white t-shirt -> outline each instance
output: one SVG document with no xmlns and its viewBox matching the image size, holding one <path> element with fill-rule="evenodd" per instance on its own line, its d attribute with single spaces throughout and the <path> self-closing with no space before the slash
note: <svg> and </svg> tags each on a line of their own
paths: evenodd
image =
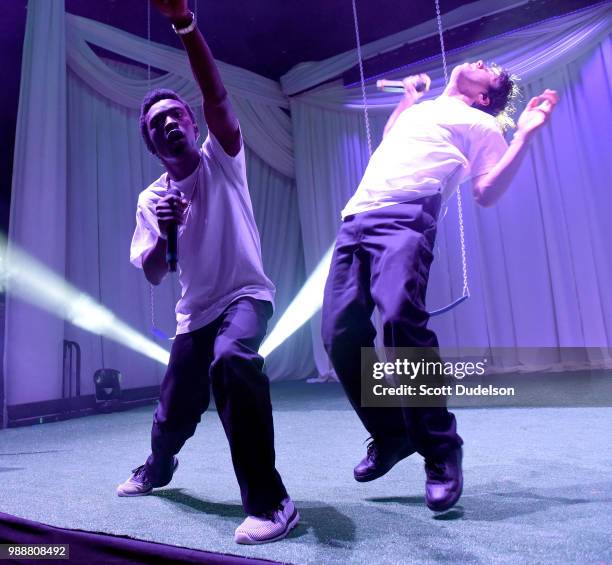
<svg viewBox="0 0 612 565">
<path fill-rule="evenodd" d="M 190 176 L 178 182 L 170 181 L 171 188 L 178 188 L 189 203 L 185 216 L 185 223 L 179 227 L 179 280 L 182 292 L 176 307 L 177 334 L 192 332 L 215 320 L 230 303 L 240 297 L 251 297 L 273 303 L 275 287 L 264 273 L 261 256 L 260 241 L 247 185 L 244 144 L 236 156 L 230 157 L 210 132 L 202 146 L 200 165 Z M 141 269 L 144 255 L 154 246 L 160 233 L 155 211 L 156 202 L 167 193 L 167 172 L 140 193 L 137 206 L 136 227 L 131 246 L 130 262 Z"/>
<path fill-rule="evenodd" d="M 471 107 L 457 98 L 440 95 L 438 98 L 413 105 L 402 112 L 371 158 L 359 187 L 342 212 L 343 220 L 346 216 L 440 193 L 445 201 L 463 181 L 488 172 L 500 159 L 508 147 L 494 117 L 482 111 Z"/>
</svg>

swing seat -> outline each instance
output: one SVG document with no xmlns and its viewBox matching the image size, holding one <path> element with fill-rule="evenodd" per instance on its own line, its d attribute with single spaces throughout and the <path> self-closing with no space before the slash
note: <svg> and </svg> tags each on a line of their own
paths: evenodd
<svg viewBox="0 0 612 565">
<path fill-rule="evenodd" d="M 443 314 L 449 311 L 457 306 L 469 298 L 469 294 L 465 294 L 453 302 L 441 308 L 429 312 L 429 316 L 431 317 Z"/>
</svg>

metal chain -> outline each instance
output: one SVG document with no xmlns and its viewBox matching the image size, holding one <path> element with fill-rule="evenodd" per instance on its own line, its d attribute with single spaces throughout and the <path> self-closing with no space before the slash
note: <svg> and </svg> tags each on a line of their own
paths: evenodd
<svg viewBox="0 0 612 565">
<path fill-rule="evenodd" d="M 150 306 L 151 328 L 156 329 L 155 316 L 155 311 L 154 288 L 153 284 L 149 284 L 150 290 Z M 150 45 L 151 47 L 151 3 L 147 1 L 147 31 L 148 51 L 151 52 Z M 147 65 L 147 92 L 150 92 L 151 88 L 151 66 L 149 62 Z M 148 154 L 147 163 L 147 169 L 148 175 L 150 178 L 151 166 L 151 156 Z"/>
<path fill-rule="evenodd" d="M 150 10 L 151 10 L 150 2 L 147 2 L 147 37 L 149 52 L 150 54 L 151 34 L 151 14 Z M 147 65 L 147 83 L 148 90 L 150 90 L 151 82 L 151 67 L 150 62 Z"/>
<path fill-rule="evenodd" d="M 357 11 L 356 0 L 352 0 L 352 4 L 356 41 L 357 53 L 360 75 L 363 109 L 364 107 L 364 116 L 366 131 L 369 158 L 372 154 L 372 144 L 371 133 L 366 92 L 364 71 L 361 47 L 360 35 Z"/>
<path fill-rule="evenodd" d="M 437 21 L 438 31 L 441 50 L 442 59 L 445 84 L 448 84 L 448 77 L 446 57 L 444 40 L 443 36 L 443 32 L 441 14 L 439 3 L 439 0 L 435 0 L 436 15 Z"/>
<path fill-rule="evenodd" d="M 461 256 L 462 264 L 463 284 L 463 288 L 462 292 L 463 296 L 469 296 L 470 294 L 468 280 L 467 258 L 464 231 L 464 224 L 462 206 L 462 200 L 460 188 L 458 187 L 456 191 L 459 226 L 460 238 Z"/>
<path fill-rule="evenodd" d="M 151 325 L 152 329 L 156 329 L 155 310 L 155 309 L 154 286 L 150 283 L 150 297 L 151 319 Z"/>
<path fill-rule="evenodd" d="M 459 225 L 461 254 L 463 282 L 462 296 L 470 296 L 468 280 L 468 272 L 466 251 L 462 202 L 460 187 L 457 187 L 456 193 L 457 199 L 457 205 Z M 439 0 L 435 0 L 436 14 L 439 38 L 441 48 L 442 60 L 445 84 L 448 85 L 448 77 L 446 56 L 443 33 L 442 23 Z"/>
</svg>

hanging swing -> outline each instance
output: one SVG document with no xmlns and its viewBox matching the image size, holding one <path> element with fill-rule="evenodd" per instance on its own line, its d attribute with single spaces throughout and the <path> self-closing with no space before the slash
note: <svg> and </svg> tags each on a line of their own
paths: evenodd
<svg viewBox="0 0 612 565">
<path fill-rule="evenodd" d="M 462 296 L 452 302 L 444 307 L 429 312 L 429 316 L 436 316 L 447 312 L 460 304 L 469 298 L 470 294 L 468 282 L 467 262 L 466 253 L 463 216 L 461 193 L 458 186 L 456 190 L 459 226 L 460 244 L 462 267 L 463 283 Z M 368 151 L 370 158 L 372 155 L 372 143 L 366 91 L 364 70 L 358 19 L 357 13 L 356 0 L 352 0 L 353 17 L 355 30 L 357 55 L 359 67 L 363 109 Z M 436 16 L 441 52 L 445 84 L 448 84 L 448 77 L 441 16 L 439 4 L 439 0 L 435 0 Z"/>
</svg>

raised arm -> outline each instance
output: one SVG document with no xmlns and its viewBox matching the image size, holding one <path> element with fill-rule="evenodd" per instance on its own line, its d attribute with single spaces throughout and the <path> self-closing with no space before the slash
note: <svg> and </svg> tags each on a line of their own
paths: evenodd
<svg viewBox="0 0 612 565">
<path fill-rule="evenodd" d="M 188 57 L 194 77 L 199 86 L 203 96 L 203 105 L 205 119 L 210 130 L 219 141 L 226 153 L 233 156 L 239 152 L 241 144 L 239 124 L 229 99 L 210 49 L 198 28 L 194 27 L 189 33 L 179 34 Z M 179 30 L 187 28 L 192 24 L 194 15 L 189 11 L 187 0 L 150 0 L 160 12 Z"/>
<path fill-rule="evenodd" d="M 417 100 L 423 96 L 424 92 L 418 92 L 415 87 L 417 83 L 423 81 L 427 75 L 421 74 L 409 76 L 403 79 L 402 82 L 404 86 L 404 97 L 396 107 L 386 123 L 383 134 L 383 139 L 392 128 L 401 114 L 401 113 L 414 104 Z"/>
<path fill-rule="evenodd" d="M 546 89 L 542 94 L 531 99 L 519 118 L 516 131 L 510 145 L 498 163 L 487 173 L 473 179 L 473 188 L 475 199 L 480 205 L 489 206 L 495 204 L 508 188 L 518 170 L 527 150 L 530 141 L 535 132 L 547 122 L 558 100 L 558 94 L 554 91 Z"/>
</svg>

